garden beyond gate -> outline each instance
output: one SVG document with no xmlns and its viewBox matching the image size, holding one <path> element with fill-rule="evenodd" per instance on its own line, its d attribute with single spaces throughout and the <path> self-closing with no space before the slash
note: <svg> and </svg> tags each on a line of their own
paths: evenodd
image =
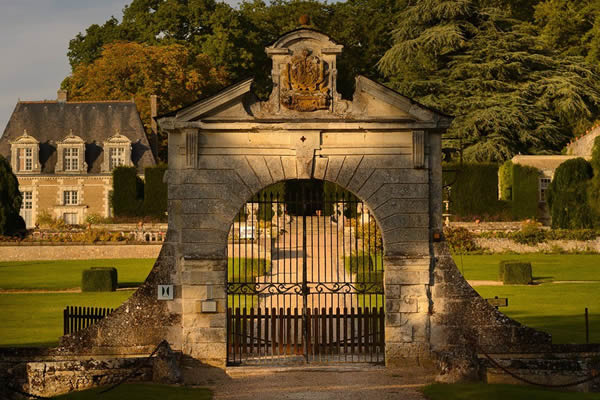
<svg viewBox="0 0 600 400">
<path fill-rule="evenodd" d="M 384 362 L 383 253 L 382 239 L 375 220 L 368 209 L 356 196 L 334 185 L 315 180 L 298 180 L 287 184 L 283 193 L 281 185 L 261 192 L 246 204 L 234 221 L 229 235 L 227 292 L 228 296 L 227 331 L 228 364 L 232 365 L 260 363 L 317 362 Z"/>
</svg>

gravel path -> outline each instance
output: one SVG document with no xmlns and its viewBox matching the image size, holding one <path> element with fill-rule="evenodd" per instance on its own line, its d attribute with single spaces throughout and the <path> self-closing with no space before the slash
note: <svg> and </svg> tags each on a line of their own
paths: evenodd
<svg viewBox="0 0 600 400">
<path fill-rule="evenodd" d="M 227 375 L 216 376 L 202 383 L 214 391 L 214 400 L 327 400 L 331 399 L 356 400 L 362 399 L 377 400 L 381 399 L 426 400 L 419 389 L 434 381 L 434 375 L 420 368 L 388 369 L 381 367 L 341 367 L 317 367 L 263 368 L 238 367 L 228 368 Z"/>
</svg>

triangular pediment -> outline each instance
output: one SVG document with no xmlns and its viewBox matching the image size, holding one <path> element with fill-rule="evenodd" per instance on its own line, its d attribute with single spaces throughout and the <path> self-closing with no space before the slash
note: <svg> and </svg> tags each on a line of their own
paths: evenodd
<svg viewBox="0 0 600 400">
<path fill-rule="evenodd" d="M 451 123 L 452 117 L 438 111 L 425 106 L 385 86 L 363 76 L 356 77 L 356 86 L 353 98 L 354 112 L 368 119 L 407 119 L 424 122 L 429 121 L 438 121 L 443 125 Z"/>
<path fill-rule="evenodd" d="M 207 118 L 240 119 L 248 116 L 243 103 L 243 97 L 250 92 L 251 85 L 253 81 L 252 79 L 247 79 L 224 89 L 215 95 L 199 101 L 176 112 L 175 119 L 182 122 L 192 121 Z"/>
</svg>

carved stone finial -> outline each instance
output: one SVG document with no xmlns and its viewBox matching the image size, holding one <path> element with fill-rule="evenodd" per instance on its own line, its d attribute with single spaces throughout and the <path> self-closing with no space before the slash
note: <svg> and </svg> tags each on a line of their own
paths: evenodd
<svg viewBox="0 0 600 400">
<path fill-rule="evenodd" d="M 25 128 L 23 131 L 23 136 L 29 136 L 27 131 Z"/>
<path fill-rule="evenodd" d="M 306 14 L 304 14 L 299 17 L 299 22 L 301 26 L 306 26 L 310 24 L 310 17 Z"/>
</svg>

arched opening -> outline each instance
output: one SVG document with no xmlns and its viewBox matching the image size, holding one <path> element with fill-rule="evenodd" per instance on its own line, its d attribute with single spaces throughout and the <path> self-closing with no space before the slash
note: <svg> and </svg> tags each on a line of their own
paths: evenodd
<svg viewBox="0 0 600 400">
<path fill-rule="evenodd" d="M 288 180 L 270 186 L 253 196 L 241 209 L 231 226 L 228 239 L 227 302 L 227 360 L 230 365 L 275 362 L 367 362 L 378 363 L 384 361 L 384 334 L 383 245 L 381 232 L 370 209 L 355 195 L 331 182 L 319 180 Z"/>
</svg>

